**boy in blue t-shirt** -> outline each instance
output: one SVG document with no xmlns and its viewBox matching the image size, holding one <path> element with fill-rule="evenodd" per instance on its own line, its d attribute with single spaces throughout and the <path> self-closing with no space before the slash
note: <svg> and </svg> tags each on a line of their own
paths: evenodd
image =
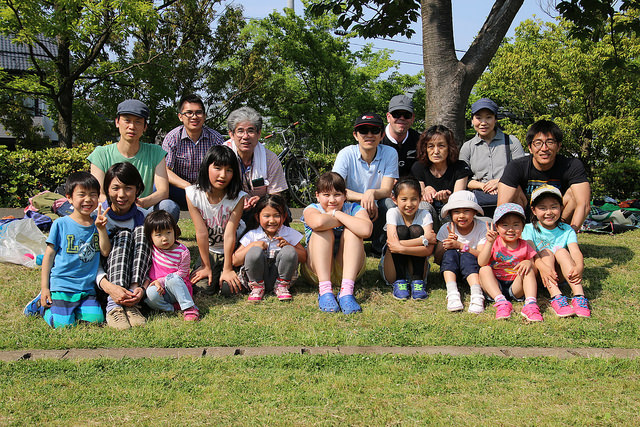
<svg viewBox="0 0 640 427">
<path fill-rule="evenodd" d="M 47 247 L 43 258 L 41 278 L 41 293 L 25 307 L 24 315 L 41 315 L 49 325 L 55 328 L 73 325 L 79 321 L 102 323 L 105 318 L 97 298 L 94 285 L 101 255 L 108 256 L 111 246 L 106 229 L 106 213 L 99 208 L 95 222 L 91 215 L 98 205 L 100 186 L 96 178 L 87 172 L 74 172 L 66 181 L 66 196 L 74 208 L 73 212 L 68 216 L 57 219 L 53 224 L 47 242 Z"/>
</svg>

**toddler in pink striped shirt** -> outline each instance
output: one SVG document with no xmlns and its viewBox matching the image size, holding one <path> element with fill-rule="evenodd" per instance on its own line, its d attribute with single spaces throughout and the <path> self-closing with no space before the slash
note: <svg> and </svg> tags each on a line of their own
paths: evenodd
<svg viewBox="0 0 640 427">
<path fill-rule="evenodd" d="M 147 240 L 153 243 L 152 250 L 152 264 L 149 272 L 148 279 L 145 283 L 146 295 L 145 303 L 153 309 L 171 313 L 176 310 L 181 310 L 185 321 L 199 321 L 199 311 L 193 300 L 193 294 L 192 285 L 189 279 L 190 254 L 187 248 L 176 240 L 180 235 L 180 230 L 174 218 L 167 212 L 163 210 L 153 212 L 146 217 L 144 224 L 144 230 Z"/>
</svg>

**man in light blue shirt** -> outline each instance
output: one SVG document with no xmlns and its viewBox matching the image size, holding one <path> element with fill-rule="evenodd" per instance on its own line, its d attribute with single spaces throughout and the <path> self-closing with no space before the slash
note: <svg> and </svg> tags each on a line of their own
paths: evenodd
<svg viewBox="0 0 640 427">
<path fill-rule="evenodd" d="M 391 147 L 380 145 L 383 138 L 384 123 L 381 117 L 374 113 L 366 113 L 357 117 L 355 122 L 353 135 L 358 144 L 346 147 L 338 153 L 333 169 L 345 179 L 347 190 L 347 200 L 360 203 L 368 213 L 373 222 L 373 231 L 371 237 L 372 249 L 375 254 L 380 254 L 386 242 L 386 234 L 383 229 L 386 219 L 386 211 L 396 205 L 389 198 L 395 181 L 398 177 L 398 155 L 396 150 Z"/>
</svg>

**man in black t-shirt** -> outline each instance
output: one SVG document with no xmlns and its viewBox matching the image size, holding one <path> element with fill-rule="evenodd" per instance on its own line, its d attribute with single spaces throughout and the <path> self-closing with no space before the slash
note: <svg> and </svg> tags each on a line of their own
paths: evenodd
<svg viewBox="0 0 640 427">
<path fill-rule="evenodd" d="M 544 184 L 548 184 L 558 188 L 563 195 L 563 221 L 569 224 L 576 230 L 581 227 L 590 209 L 591 190 L 584 166 L 579 159 L 559 155 L 563 136 L 562 131 L 555 123 L 547 120 L 541 120 L 531 125 L 527 133 L 526 140 L 531 155 L 516 159 L 507 164 L 498 186 L 498 205 L 509 202 L 516 202 L 523 206 L 527 205 L 533 190 Z"/>
<path fill-rule="evenodd" d="M 381 144 L 393 147 L 398 152 L 399 168 L 399 177 L 411 175 L 411 168 L 417 157 L 417 143 L 421 134 L 411 128 L 415 119 L 413 104 L 411 98 L 405 95 L 397 95 L 390 100 L 386 116 L 388 124 L 385 129 L 384 136 Z"/>
</svg>

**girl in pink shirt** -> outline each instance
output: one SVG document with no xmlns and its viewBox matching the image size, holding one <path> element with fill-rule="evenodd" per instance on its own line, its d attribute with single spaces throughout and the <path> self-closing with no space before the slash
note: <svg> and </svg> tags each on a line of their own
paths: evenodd
<svg viewBox="0 0 640 427">
<path fill-rule="evenodd" d="M 513 309 L 512 303 L 507 300 L 525 301 L 521 313 L 529 322 L 539 322 L 543 320 L 537 302 L 537 285 L 532 258 L 536 255 L 536 251 L 521 237 L 525 221 L 524 211 L 521 206 L 513 203 L 507 203 L 496 207 L 492 224 L 487 223 L 487 230 L 485 238 L 478 245 L 478 263 L 481 267 L 479 273 L 482 289 L 495 301 L 496 319 L 509 318 Z"/>
<path fill-rule="evenodd" d="M 182 310 L 185 321 L 199 321 L 199 311 L 193 300 L 192 284 L 189 280 L 190 254 L 188 249 L 176 240 L 180 235 L 180 230 L 174 218 L 167 212 L 163 210 L 153 212 L 146 217 L 144 224 L 144 230 L 147 240 L 153 243 L 152 250 L 152 263 L 145 286 L 147 296 L 145 300 L 146 304 L 153 309 L 168 312 L 172 312 L 177 309 Z"/>
</svg>

